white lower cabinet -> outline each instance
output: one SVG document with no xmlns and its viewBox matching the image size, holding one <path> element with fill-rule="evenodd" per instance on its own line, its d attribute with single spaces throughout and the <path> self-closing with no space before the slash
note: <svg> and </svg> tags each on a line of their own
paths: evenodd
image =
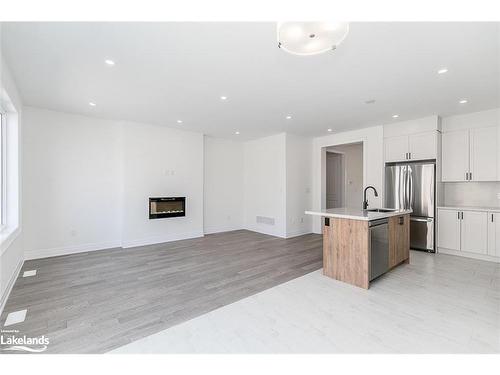
<svg viewBox="0 0 500 375">
<path fill-rule="evenodd" d="M 487 212 L 467 211 L 462 211 L 461 219 L 461 246 L 460 250 L 470 252 L 482 254 L 487 254 L 488 235 Z"/>
<path fill-rule="evenodd" d="M 440 209 L 438 212 L 438 247 L 453 249 L 460 250 L 460 212 L 456 210 Z"/>
<path fill-rule="evenodd" d="M 482 211 L 463 210 L 453 209 L 438 209 L 438 247 L 440 248 L 470 253 L 497 256 L 498 242 L 500 242 L 500 213 L 495 224 L 495 235 L 492 234 L 493 224 L 488 222 L 491 217 L 488 212 Z M 495 255 L 492 254 L 494 248 Z"/>
<path fill-rule="evenodd" d="M 487 253 L 491 256 L 500 257 L 500 213 L 496 212 L 488 212 L 488 248 Z"/>
</svg>

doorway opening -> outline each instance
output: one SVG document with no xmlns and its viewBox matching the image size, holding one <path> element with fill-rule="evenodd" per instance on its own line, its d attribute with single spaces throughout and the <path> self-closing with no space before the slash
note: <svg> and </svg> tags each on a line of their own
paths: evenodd
<svg viewBox="0 0 500 375">
<path fill-rule="evenodd" d="M 362 207 L 363 193 L 363 142 L 331 146 L 326 148 L 326 208 L 353 207 L 358 208 Z"/>
</svg>

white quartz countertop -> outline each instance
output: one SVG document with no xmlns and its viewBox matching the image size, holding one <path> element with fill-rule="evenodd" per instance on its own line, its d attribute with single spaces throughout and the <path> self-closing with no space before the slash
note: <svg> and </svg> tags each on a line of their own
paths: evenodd
<svg viewBox="0 0 500 375">
<path fill-rule="evenodd" d="M 381 219 L 404 214 L 410 214 L 413 210 L 400 210 L 389 212 L 371 212 L 360 208 L 346 207 L 337 208 L 317 210 L 313 210 L 305 211 L 305 214 L 325 217 L 336 218 L 340 218 L 356 220 L 361 220 L 368 221 Z"/>
<path fill-rule="evenodd" d="M 480 211 L 489 212 L 487 211 L 496 212 L 500 212 L 500 207 L 496 207 L 476 206 L 439 206 L 436 208 L 441 209 L 451 209 L 455 210 L 474 211 Z"/>
</svg>

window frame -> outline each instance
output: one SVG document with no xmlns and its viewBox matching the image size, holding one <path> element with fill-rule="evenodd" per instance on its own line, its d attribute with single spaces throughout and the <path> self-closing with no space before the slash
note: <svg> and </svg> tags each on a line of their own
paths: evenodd
<svg viewBox="0 0 500 375">
<path fill-rule="evenodd" d="M 7 160 L 7 114 L 0 106 L 0 232 L 7 226 Z"/>
</svg>

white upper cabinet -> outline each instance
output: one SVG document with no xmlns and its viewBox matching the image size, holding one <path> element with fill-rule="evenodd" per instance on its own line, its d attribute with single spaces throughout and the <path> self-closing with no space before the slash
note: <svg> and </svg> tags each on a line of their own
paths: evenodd
<svg viewBox="0 0 500 375">
<path fill-rule="evenodd" d="M 491 256 L 500 257 L 500 213 L 494 212 L 488 212 L 488 249 L 487 253 Z"/>
<path fill-rule="evenodd" d="M 499 143 L 500 131 L 498 127 L 494 126 L 461 130 L 446 132 L 442 134 L 442 182 L 470 181 L 500 181 L 500 160 Z"/>
<path fill-rule="evenodd" d="M 470 130 L 470 181 L 496 181 L 498 178 L 497 174 L 498 170 L 497 166 L 498 162 L 498 132 L 497 127 L 488 127 L 484 128 L 476 128 Z"/>
<path fill-rule="evenodd" d="M 441 209 L 438 212 L 438 247 L 455 250 L 460 250 L 460 217 L 461 213 L 457 210 Z"/>
<path fill-rule="evenodd" d="M 461 225 L 461 250 L 464 251 L 483 254 L 487 254 L 488 244 L 488 212 L 466 211 L 462 211 L 463 219 Z"/>
<path fill-rule="evenodd" d="M 392 162 L 412 160 L 436 159 L 437 153 L 437 132 L 435 131 L 428 132 L 408 135 L 394 136 L 385 138 L 384 142 L 385 144 L 385 162 Z"/>
<path fill-rule="evenodd" d="M 442 182 L 464 181 L 468 181 L 469 163 L 469 130 L 459 130 L 457 131 L 448 132 L 442 134 Z"/>
<path fill-rule="evenodd" d="M 385 139 L 385 162 L 394 162 L 407 160 L 408 156 L 408 152 L 409 147 L 408 142 L 408 136 L 405 135 L 403 136 L 390 137 Z"/>
<path fill-rule="evenodd" d="M 411 160 L 415 160 L 436 159 L 437 150 L 437 132 L 426 132 L 428 133 L 415 134 L 409 136 L 409 156 Z"/>
</svg>

